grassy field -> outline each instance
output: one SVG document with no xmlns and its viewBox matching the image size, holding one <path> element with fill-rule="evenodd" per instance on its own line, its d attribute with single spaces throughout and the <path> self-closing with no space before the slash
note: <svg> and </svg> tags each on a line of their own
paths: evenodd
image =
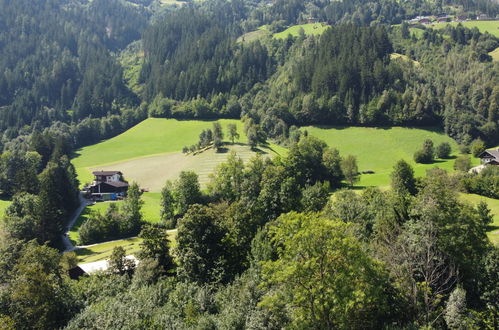
<svg viewBox="0 0 499 330">
<path fill-rule="evenodd" d="M 119 136 L 79 150 L 72 161 L 77 170 L 79 180 L 83 184 L 92 181 L 91 171 L 105 169 L 122 171 L 128 180 L 135 181 L 154 192 L 159 192 L 164 183 L 168 179 L 174 179 L 183 170 L 194 170 L 201 173 L 203 180 L 207 179 L 207 173 L 213 169 L 218 163 L 225 161 L 227 154 L 221 153 L 215 153 L 212 149 L 195 156 L 181 154 L 182 146 L 188 146 L 197 143 L 200 132 L 204 129 L 212 127 L 213 121 L 180 121 L 172 119 L 165 119 L 149 118 Z M 237 120 L 218 120 L 225 131 L 228 123 L 235 123 L 238 127 L 238 131 L 241 136 L 239 142 L 248 142 L 243 133 L 243 124 Z M 233 147 L 242 156 L 248 158 L 253 153 L 247 146 L 239 144 Z M 270 154 L 283 152 L 283 148 L 272 144 L 267 148 L 262 148 L 262 152 Z"/>
<path fill-rule="evenodd" d="M 413 155 L 416 150 L 420 149 L 425 139 L 431 139 L 437 145 L 442 142 L 447 142 L 451 145 L 453 157 L 457 156 L 457 145 L 455 141 L 441 132 L 434 130 L 425 130 L 421 129 L 396 127 L 390 128 L 376 128 L 354 127 L 343 128 L 319 127 L 306 127 L 309 133 L 325 141 L 331 146 L 336 147 L 343 156 L 350 154 L 357 156 L 359 171 L 372 171 L 376 173 L 362 175 L 360 181 L 356 184 L 360 187 L 373 186 L 387 187 L 390 182 L 390 174 L 395 163 L 402 158 L 408 161 L 414 168 L 416 176 L 424 176 L 427 169 L 437 167 L 452 171 L 454 159 L 438 160 L 432 164 L 414 164 Z M 473 159 L 474 163 L 478 163 L 478 159 Z"/>
<path fill-rule="evenodd" d="M 495 51 L 489 52 L 489 55 L 492 57 L 493 61 L 499 61 L 499 47 L 494 50 Z"/>
<path fill-rule="evenodd" d="M 489 238 L 494 245 L 499 245 L 499 200 L 485 197 L 473 194 L 461 194 L 460 196 L 462 200 L 467 201 L 475 205 L 481 201 L 485 201 L 488 205 L 494 215 L 494 222 L 489 226 L 489 230 L 488 234 Z"/>
<path fill-rule="evenodd" d="M 499 21 L 466 21 L 461 23 L 464 27 L 469 28 L 478 27 L 479 31 L 483 33 L 488 32 L 493 35 L 497 37 L 499 37 Z M 454 22 L 451 22 L 447 23 L 436 23 L 429 26 L 434 28 L 439 29 L 443 28 L 449 24 L 455 26 L 459 24 L 460 23 Z"/>
<path fill-rule="evenodd" d="M 419 28 L 411 28 L 409 29 L 412 35 L 413 33 L 417 38 L 421 38 L 423 36 L 424 32 L 424 30 Z"/>
<path fill-rule="evenodd" d="M 407 55 L 396 53 L 391 53 L 390 56 L 391 60 L 395 60 L 399 59 L 408 62 L 412 62 L 414 65 L 419 66 L 420 66 L 420 62 L 413 60 L 409 57 Z"/>
<path fill-rule="evenodd" d="M 143 240 L 135 236 L 135 238 L 132 238 L 108 242 L 87 247 L 88 248 L 82 248 L 75 250 L 79 260 L 79 263 L 85 263 L 98 261 L 108 259 L 112 252 L 113 248 L 120 246 L 126 250 L 126 255 L 133 255 L 137 253 L 140 249 L 140 244 Z"/>
<path fill-rule="evenodd" d="M 292 26 L 281 32 L 273 34 L 273 38 L 279 39 L 283 39 L 287 38 L 290 33 L 293 36 L 298 36 L 299 34 L 300 29 L 303 29 L 306 35 L 319 35 L 323 33 L 329 26 L 328 25 L 324 25 L 321 23 L 313 23 L 309 24 L 305 24 Z"/>
<path fill-rule="evenodd" d="M 244 34 L 237 39 L 237 42 L 251 42 L 257 40 L 266 36 L 270 36 L 272 35 L 270 31 L 268 30 L 266 25 L 262 26 L 260 26 L 256 31 L 252 31 Z"/>
<path fill-rule="evenodd" d="M 5 210 L 10 204 L 11 202 L 8 200 L 6 200 L 0 199 L 0 218 L 2 218 Z"/>
</svg>

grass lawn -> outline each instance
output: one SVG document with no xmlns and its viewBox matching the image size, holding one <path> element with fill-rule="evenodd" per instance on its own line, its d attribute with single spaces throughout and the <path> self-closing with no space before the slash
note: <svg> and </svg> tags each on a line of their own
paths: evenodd
<svg viewBox="0 0 499 330">
<path fill-rule="evenodd" d="M 11 201 L 2 199 L 0 199 L 0 220 L 3 217 L 5 209 L 10 205 Z"/>
<path fill-rule="evenodd" d="M 142 207 L 143 217 L 144 220 L 151 223 L 156 223 L 160 222 L 160 207 L 161 193 L 156 193 L 147 192 L 142 195 L 142 199 L 144 203 Z"/>
<path fill-rule="evenodd" d="M 126 250 L 126 255 L 133 255 L 137 253 L 140 249 L 140 244 L 143 240 L 135 236 L 135 238 L 113 241 L 95 245 L 85 248 L 75 250 L 78 257 L 80 263 L 85 263 L 98 261 L 108 259 L 112 252 L 113 248 L 120 246 Z"/>
<path fill-rule="evenodd" d="M 395 60 L 399 59 L 408 62 L 412 62 L 414 65 L 419 66 L 420 66 L 420 62 L 413 60 L 409 57 L 407 55 L 396 53 L 391 53 L 390 56 L 391 60 Z"/>
<path fill-rule="evenodd" d="M 270 31 L 269 32 L 266 26 L 260 26 L 256 31 L 252 31 L 244 34 L 237 39 L 237 42 L 244 42 L 248 43 L 257 40 L 266 36 L 268 36 L 272 35 Z"/>
<path fill-rule="evenodd" d="M 499 47 L 494 50 L 495 51 L 489 52 L 489 55 L 492 57 L 493 61 L 499 61 Z"/>
<path fill-rule="evenodd" d="M 356 185 L 360 187 L 374 186 L 387 187 L 390 182 L 390 174 L 395 163 L 401 159 L 408 161 L 414 168 L 416 176 L 424 176 L 427 169 L 438 167 L 449 171 L 453 170 L 454 159 L 438 160 L 432 164 L 414 164 L 413 155 L 416 150 L 420 149 L 425 139 L 431 139 L 435 146 L 443 142 L 447 142 L 451 145 L 453 158 L 458 155 L 457 143 L 440 131 L 397 127 L 390 128 L 340 127 L 306 127 L 309 133 L 327 142 L 329 146 L 336 147 L 343 156 L 350 154 L 356 155 L 360 171 L 374 170 L 375 174 L 364 174 Z M 474 164 L 478 164 L 479 160 L 474 158 Z"/>
<path fill-rule="evenodd" d="M 409 28 L 410 32 L 415 35 L 418 39 L 422 37 L 424 33 L 424 30 L 419 28 Z"/>
<path fill-rule="evenodd" d="M 461 23 L 464 27 L 469 28 L 477 27 L 481 33 L 489 32 L 491 34 L 499 38 L 499 21 L 466 21 Z M 455 26 L 459 24 L 458 22 L 451 22 L 447 23 L 436 23 L 429 26 L 434 28 L 439 29 L 443 28 L 449 24 Z"/>
<path fill-rule="evenodd" d="M 461 194 L 460 196 L 462 200 L 467 201 L 475 205 L 481 201 L 485 201 L 488 205 L 489 209 L 491 209 L 493 216 L 494 214 L 494 219 L 493 223 L 489 227 L 488 236 L 492 243 L 499 246 L 499 200 L 485 197 L 474 194 Z"/>
<path fill-rule="evenodd" d="M 123 133 L 113 138 L 91 146 L 85 147 L 77 151 L 72 161 L 77 171 L 79 180 L 83 184 L 92 181 L 91 171 L 96 170 L 110 169 L 122 171 L 127 179 L 134 180 L 144 185 L 152 191 L 159 192 L 166 179 L 175 179 L 180 171 L 190 169 L 195 170 L 213 167 L 213 158 L 216 158 L 215 162 L 225 161 L 227 155 L 214 153 L 211 149 L 196 156 L 182 155 L 181 150 L 183 146 L 189 146 L 198 142 L 200 132 L 204 129 L 212 127 L 214 121 L 184 120 L 149 118 Z M 227 124 L 234 123 L 238 126 L 238 131 L 241 136 L 239 142 L 248 142 L 243 133 L 243 126 L 240 120 L 218 120 L 226 131 Z M 281 153 L 284 149 L 271 143 L 268 149 L 263 147 L 262 152 L 273 153 Z"/>
<path fill-rule="evenodd" d="M 324 25 L 321 23 L 312 23 L 310 24 L 294 25 L 283 31 L 278 33 L 273 34 L 273 38 L 280 39 L 285 39 L 290 34 L 293 36 L 298 36 L 299 34 L 300 28 L 304 30 L 305 34 L 310 35 L 319 35 L 323 33 L 329 26 L 328 25 Z"/>
<path fill-rule="evenodd" d="M 75 250 L 76 253 L 79 259 L 79 263 L 85 263 L 103 260 L 108 259 L 112 252 L 113 248 L 120 246 L 126 250 L 126 255 L 135 255 L 140 249 L 141 238 L 135 237 L 133 238 L 125 239 L 108 242 L 103 243 L 94 245 L 88 247 Z M 176 245 L 175 244 L 175 239 L 177 234 L 177 230 L 172 230 L 168 232 L 168 235 L 172 246 Z"/>
</svg>

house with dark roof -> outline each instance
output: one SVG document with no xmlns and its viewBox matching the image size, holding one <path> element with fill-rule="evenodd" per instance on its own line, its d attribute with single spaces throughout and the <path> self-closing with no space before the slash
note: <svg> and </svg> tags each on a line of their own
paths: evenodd
<svg viewBox="0 0 499 330">
<path fill-rule="evenodd" d="M 116 194 L 123 195 L 127 192 L 129 185 L 123 178 L 122 172 L 118 171 L 93 171 L 94 178 L 94 182 L 88 187 L 89 192 L 94 196 L 101 196 L 101 197 L 105 194 Z"/>
<path fill-rule="evenodd" d="M 494 165 L 499 165 L 499 148 L 498 148 L 494 150 L 486 150 L 483 152 L 478 156 L 481 160 L 482 165 L 483 164 Z"/>
</svg>

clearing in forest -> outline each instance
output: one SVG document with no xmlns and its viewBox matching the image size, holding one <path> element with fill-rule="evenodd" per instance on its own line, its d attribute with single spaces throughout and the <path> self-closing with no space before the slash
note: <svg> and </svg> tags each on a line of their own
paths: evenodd
<svg viewBox="0 0 499 330">
<path fill-rule="evenodd" d="M 120 135 L 108 140 L 78 150 L 72 161 L 77 171 L 80 183 L 84 184 L 93 181 L 92 171 L 109 169 L 122 171 L 127 181 L 136 181 L 142 187 L 152 192 L 159 192 L 167 180 L 175 180 L 182 170 L 192 170 L 198 173 L 202 184 L 206 184 L 208 180 L 208 174 L 212 172 L 218 164 L 225 162 L 230 151 L 234 149 L 241 158 L 246 160 L 257 154 L 246 144 L 247 140 L 243 131 L 243 124 L 238 120 L 218 120 L 224 131 L 226 144 L 223 152 L 218 153 L 211 149 L 195 155 L 184 155 L 181 151 L 184 146 L 189 146 L 197 143 L 202 130 L 212 128 L 214 121 L 184 120 L 150 118 L 142 122 Z M 240 138 L 234 145 L 228 142 L 227 126 L 230 122 L 237 125 Z M 283 152 L 284 148 L 271 144 L 267 147 L 262 147 L 258 150 L 265 155 L 274 155 Z"/>
<path fill-rule="evenodd" d="M 289 34 L 293 36 L 299 36 L 300 30 L 303 29 L 306 35 L 319 35 L 323 33 L 330 26 L 325 24 L 319 23 L 309 23 L 311 24 L 294 25 L 281 32 L 273 34 L 273 38 L 279 39 L 283 39 L 287 38 Z"/>
<path fill-rule="evenodd" d="M 499 20 L 492 20 L 490 21 L 466 21 L 460 23 L 465 27 L 471 29 L 477 27 L 480 32 L 483 33 L 487 32 L 499 38 Z M 446 23 L 436 23 L 429 26 L 437 29 L 441 29 L 450 24 L 450 25 L 457 26 L 459 23 L 457 22 L 450 22 Z"/>
<path fill-rule="evenodd" d="M 461 199 L 475 205 L 482 201 L 486 202 L 491 212 L 494 216 L 493 223 L 489 225 L 488 232 L 488 236 L 491 242 L 496 245 L 499 245 L 499 200 L 497 199 L 489 198 L 482 196 L 474 194 L 466 194 L 462 193 L 464 194 L 460 194 Z"/>
<path fill-rule="evenodd" d="M 395 163 L 401 159 L 408 161 L 414 168 L 416 176 L 424 176 L 427 170 L 436 167 L 452 172 L 455 157 L 459 156 L 457 143 L 442 132 L 434 129 L 426 129 L 397 127 L 377 128 L 355 127 L 306 127 L 309 133 L 325 141 L 330 146 L 337 148 L 343 156 L 351 154 L 357 157 L 359 171 L 374 171 L 374 174 L 363 174 L 356 186 L 361 187 L 374 186 L 387 187 L 390 183 L 390 174 Z M 451 159 L 437 159 L 433 164 L 416 164 L 413 160 L 414 153 L 421 148 L 425 139 L 431 139 L 435 147 L 442 142 L 448 142 L 452 149 Z M 474 164 L 478 164 L 479 160 L 473 159 Z"/>
</svg>

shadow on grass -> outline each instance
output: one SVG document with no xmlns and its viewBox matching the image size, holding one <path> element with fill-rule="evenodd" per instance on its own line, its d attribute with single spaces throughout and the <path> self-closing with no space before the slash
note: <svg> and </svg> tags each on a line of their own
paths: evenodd
<svg viewBox="0 0 499 330">
<path fill-rule="evenodd" d="M 78 256 L 87 256 L 95 254 L 95 252 L 87 248 L 80 248 L 76 250 L 75 251 Z"/>
<path fill-rule="evenodd" d="M 488 225 L 486 231 L 489 232 L 497 230 L 499 230 L 499 226 L 495 225 Z"/>
<path fill-rule="evenodd" d="M 385 130 L 389 130 L 393 128 L 399 127 L 409 129 L 419 129 L 428 131 L 440 134 L 445 134 L 441 128 L 434 126 L 412 126 L 382 125 L 378 125 L 380 126 L 374 125 L 323 125 L 317 124 L 309 126 L 320 129 L 332 129 L 341 130 L 358 127 L 359 128 L 372 128 Z"/>
</svg>

